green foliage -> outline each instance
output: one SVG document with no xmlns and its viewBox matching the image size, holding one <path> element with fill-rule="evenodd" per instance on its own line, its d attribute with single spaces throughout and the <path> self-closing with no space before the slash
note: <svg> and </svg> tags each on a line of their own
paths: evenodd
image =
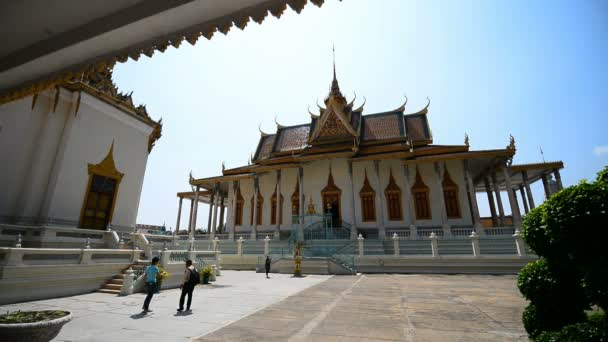
<svg viewBox="0 0 608 342">
<path fill-rule="evenodd" d="M 202 277 L 210 277 L 213 272 L 213 268 L 212 270 L 211 266 L 208 266 L 204 267 L 200 273 L 201 273 Z"/>
<path fill-rule="evenodd" d="M 523 295 L 532 302 L 523 317 L 525 327 L 532 338 L 538 336 L 544 331 L 554 331 L 566 340 L 577 331 L 584 332 L 592 329 L 584 321 L 584 310 L 594 304 L 605 310 L 608 306 L 608 251 L 605 244 L 608 239 L 608 167 L 599 173 L 596 181 L 592 183 L 586 182 L 567 188 L 553 195 L 542 205 L 534 209 L 524 218 L 522 235 L 527 243 L 542 259 L 526 266 L 520 273 L 518 279 L 518 286 Z M 554 338 L 548 332 L 543 338 Z M 559 330 L 566 326 L 569 330 Z"/>
<path fill-rule="evenodd" d="M 605 314 L 597 314 L 589 317 L 587 321 L 566 326 L 558 331 L 546 331 L 537 336 L 534 340 L 534 342 L 562 342 L 566 341 L 573 342 L 608 342 L 608 321 L 606 318 Z"/>
<path fill-rule="evenodd" d="M 52 311 L 18 311 L 10 313 L 8 311 L 6 314 L 0 315 L 0 324 L 7 324 L 30 323 L 48 321 L 67 316 L 70 312 L 62 311 Z"/>
</svg>

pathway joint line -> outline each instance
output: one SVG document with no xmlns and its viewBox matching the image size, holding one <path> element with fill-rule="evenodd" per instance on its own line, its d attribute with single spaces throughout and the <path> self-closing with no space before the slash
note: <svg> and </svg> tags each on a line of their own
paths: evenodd
<svg viewBox="0 0 608 342">
<path fill-rule="evenodd" d="M 288 342 L 304 341 L 310 334 L 329 314 L 345 296 L 351 293 L 353 288 L 362 280 L 366 277 L 362 274 L 358 280 L 351 284 L 351 286 L 340 293 L 337 298 L 327 305 L 322 308 L 320 312 L 316 317 L 312 319 L 294 335 L 289 338 Z"/>
</svg>

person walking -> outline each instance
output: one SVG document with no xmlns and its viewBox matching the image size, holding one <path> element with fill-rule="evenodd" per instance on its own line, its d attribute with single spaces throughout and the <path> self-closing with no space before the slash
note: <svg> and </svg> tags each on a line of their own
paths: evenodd
<svg viewBox="0 0 608 342">
<path fill-rule="evenodd" d="M 269 274 L 271 267 L 271 260 L 270 256 L 267 255 L 266 257 L 265 264 L 266 278 L 269 278 Z"/>
<path fill-rule="evenodd" d="M 144 312 L 150 312 L 153 311 L 149 309 L 149 305 L 152 298 L 156 290 L 157 276 L 159 272 L 157 265 L 159 261 L 159 257 L 154 257 L 152 260 L 151 265 L 147 266 L 145 270 L 146 278 L 146 286 L 147 294 L 142 308 Z"/>
<path fill-rule="evenodd" d="M 189 311 L 191 310 L 192 295 L 195 287 L 200 281 L 200 277 L 198 273 L 194 268 L 192 260 L 186 260 L 186 268 L 184 274 L 184 278 L 183 283 L 181 286 L 181 294 L 179 302 L 179 307 L 176 311 L 180 312 L 184 310 L 184 302 L 186 294 L 188 295 L 188 298 L 186 310 Z"/>
</svg>

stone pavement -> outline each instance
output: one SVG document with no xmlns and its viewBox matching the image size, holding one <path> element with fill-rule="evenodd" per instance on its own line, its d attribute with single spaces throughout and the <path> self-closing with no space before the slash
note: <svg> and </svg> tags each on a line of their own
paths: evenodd
<svg viewBox="0 0 608 342">
<path fill-rule="evenodd" d="M 420 341 L 528 341 L 521 320 L 521 315 L 526 304 L 516 288 L 516 276 L 438 275 L 362 275 L 358 276 L 335 276 L 326 281 L 307 289 L 201 338 L 198 341 Z"/>
<path fill-rule="evenodd" d="M 55 341 L 110 341 L 114 342 L 127 341 L 186 341 L 204 335 L 279 301 L 304 289 L 324 281 L 328 276 L 308 276 L 301 279 L 282 274 L 272 274 L 270 280 L 266 279 L 264 274 L 245 271 L 223 271 L 221 276 L 212 285 L 198 285 L 193 294 L 192 313 L 176 313 L 180 293 L 180 289 L 166 290 L 154 296 L 150 306 L 153 312 L 143 316 L 141 309 L 145 294 L 139 294 L 123 297 L 99 293 L 94 293 L 76 296 L 0 306 L 0 311 L 59 309 L 72 311 L 75 318 L 62 329 Z"/>
</svg>

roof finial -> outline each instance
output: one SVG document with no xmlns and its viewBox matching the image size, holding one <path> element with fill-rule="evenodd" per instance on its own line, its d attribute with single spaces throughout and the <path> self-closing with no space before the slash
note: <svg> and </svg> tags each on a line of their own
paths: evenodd
<svg viewBox="0 0 608 342">
<path fill-rule="evenodd" d="M 335 56 L 335 45 L 332 44 L 333 62 L 333 77 L 331 89 L 330 94 L 331 95 L 339 97 L 343 97 L 340 91 L 336 75 Z"/>
</svg>

